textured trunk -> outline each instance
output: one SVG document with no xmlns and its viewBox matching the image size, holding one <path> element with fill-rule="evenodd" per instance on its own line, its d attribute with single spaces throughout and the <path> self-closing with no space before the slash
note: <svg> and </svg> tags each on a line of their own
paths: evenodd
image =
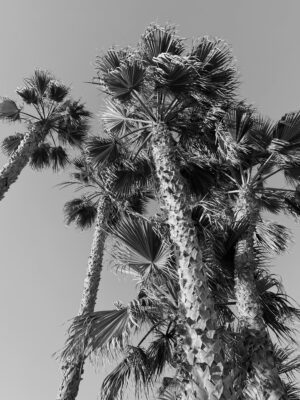
<svg viewBox="0 0 300 400">
<path fill-rule="evenodd" d="M 107 236 L 105 228 L 110 214 L 110 201 L 105 195 L 99 199 L 97 211 L 97 215 L 90 256 L 88 262 L 87 274 L 84 283 L 84 287 L 78 315 L 80 316 L 86 313 L 94 312 L 101 275 L 103 255 L 106 236 Z M 82 378 L 83 370 L 85 359 L 84 355 L 78 357 L 75 359 L 67 360 L 62 367 L 63 375 L 62 381 L 57 398 L 57 400 L 74 400 L 78 393 L 80 382 Z"/>
<path fill-rule="evenodd" d="M 177 168 L 172 141 L 167 129 L 159 129 L 153 133 L 152 142 L 152 153 L 160 186 L 160 191 L 164 206 L 167 212 L 171 238 L 176 247 L 180 290 L 180 307 L 184 323 L 183 330 L 183 348 L 191 378 L 185 389 L 183 397 L 187 399 L 216 400 L 222 398 L 229 398 L 228 394 L 225 389 L 223 377 L 223 360 L 221 348 L 216 330 L 216 316 L 213 303 L 208 286 L 207 277 L 202 264 L 201 253 L 196 232 L 189 207 L 189 200 Z"/>
<path fill-rule="evenodd" d="M 23 139 L 15 152 L 10 157 L 8 162 L 3 166 L 0 172 L 0 200 L 3 199 L 5 194 L 8 190 L 11 185 L 17 180 L 19 175 L 23 169 L 27 164 L 33 152 L 44 139 L 46 134 L 42 132 L 37 132 L 35 128 L 31 128 L 29 132 L 25 134 Z"/>
<path fill-rule="evenodd" d="M 273 352 L 273 346 L 263 319 L 262 310 L 255 280 L 255 261 L 253 236 L 256 223 L 258 216 L 258 210 L 255 204 L 255 200 L 246 189 L 240 196 L 237 206 L 237 220 L 245 218 L 250 221 L 250 225 L 245 234 L 241 238 L 237 244 L 235 258 L 235 291 L 237 306 L 237 311 L 242 341 L 240 345 L 243 369 L 238 383 L 237 388 L 245 399 L 258 400 L 278 400 L 284 397 L 284 393 L 275 363 Z"/>
</svg>

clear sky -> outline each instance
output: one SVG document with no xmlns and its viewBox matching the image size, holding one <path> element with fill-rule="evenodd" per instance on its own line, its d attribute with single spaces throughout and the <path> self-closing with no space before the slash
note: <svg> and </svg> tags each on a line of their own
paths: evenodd
<svg viewBox="0 0 300 400">
<path fill-rule="evenodd" d="M 241 95 L 257 106 L 261 112 L 275 119 L 287 112 L 300 108 L 300 49 L 299 45 L 300 29 L 299 20 L 300 4 L 298 0 L 225 0 L 154 0 L 150 1 L 138 0 L 17 0 L 9 2 L 2 0 L 1 4 L 0 23 L 1 50 L 0 77 L 0 95 L 14 97 L 14 89 L 38 67 L 48 69 L 67 84 L 71 84 L 73 97 L 80 97 L 96 115 L 99 111 L 100 96 L 94 86 L 85 84 L 93 75 L 93 64 L 96 54 L 114 44 L 135 44 L 146 25 L 154 21 L 163 24 L 168 21 L 176 24 L 182 36 L 191 38 L 208 34 L 224 38 L 231 44 L 241 72 Z M 62 210 L 64 202 L 72 197 L 72 193 L 55 188 L 56 184 L 66 179 L 65 172 L 55 175 L 50 172 L 36 173 L 27 168 L 2 201 L 0 207 L 0 249 L 1 253 L 0 306 L 1 314 L 0 345 L 0 397 L 9 400 L 54 400 L 60 380 L 57 361 L 50 355 L 62 346 L 64 339 L 65 322 L 77 313 L 91 240 L 91 232 L 81 232 L 64 225 Z M 294 231 L 294 244 L 287 255 L 276 261 L 274 271 L 280 273 L 288 293 L 300 302 L 299 280 L 300 233 L 299 226 L 291 220 L 280 219 Z M 133 284 L 105 270 L 100 291 L 98 308 L 111 308 L 113 301 L 120 299 L 126 302 L 133 296 Z M 87 368 L 78 400 L 95 400 L 99 392 L 99 377 L 92 368 Z M 0 140 L 15 130 L 22 131 L 21 125 L 7 125 L 0 123 Z M 5 163 L 5 157 L 0 154 L 0 164 Z"/>
</svg>

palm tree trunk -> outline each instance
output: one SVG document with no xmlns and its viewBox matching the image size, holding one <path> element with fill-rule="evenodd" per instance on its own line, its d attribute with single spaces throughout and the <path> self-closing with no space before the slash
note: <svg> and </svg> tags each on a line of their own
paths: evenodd
<svg viewBox="0 0 300 400">
<path fill-rule="evenodd" d="M 36 128 L 32 127 L 29 132 L 25 134 L 23 139 L 15 152 L 11 156 L 8 162 L 4 165 L 0 171 L 0 200 L 3 199 L 5 194 L 13 183 L 17 180 L 20 174 L 23 169 L 27 164 L 33 152 L 44 139 L 46 134 L 43 130 L 37 132 Z"/>
<path fill-rule="evenodd" d="M 78 316 L 88 313 L 92 313 L 95 307 L 102 269 L 102 264 L 105 242 L 107 234 L 105 230 L 110 214 L 110 201 L 106 196 L 102 196 L 99 200 L 97 210 L 96 224 L 94 232 L 90 255 L 88 262 L 87 274 L 84 282 L 84 286 Z M 81 379 L 82 379 L 83 369 L 85 359 L 85 355 L 80 355 L 74 359 L 67 360 L 62 367 L 63 375 L 62 381 L 57 398 L 57 400 L 74 400 L 77 396 Z"/>
<path fill-rule="evenodd" d="M 167 212 L 171 238 L 176 247 L 179 277 L 181 310 L 184 323 L 183 330 L 183 348 L 191 375 L 191 381 L 186 385 L 184 397 L 190 400 L 195 399 L 212 400 L 223 398 L 227 395 L 223 377 L 223 360 L 222 351 L 216 329 L 216 316 L 208 285 L 208 280 L 202 262 L 202 256 L 195 227 L 191 217 L 191 212 L 189 208 L 189 200 L 183 183 L 177 168 L 171 136 L 165 128 L 158 129 L 152 133 L 152 154 L 160 187 L 161 196 Z"/>
<path fill-rule="evenodd" d="M 255 276 L 254 231 L 259 211 L 255 204 L 255 200 L 246 189 L 240 195 L 237 206 L 237 220 L 246 219 L 250 222 L 246 233 L 241 237 L 237 244 L 235 256 L 235 291 L 237 311 L 241 335 L 240 352 L 241 350 L 243 368 L 238 384 L 238 388 L 242 392 L 245 399 L 249 399 L 265 400 L 269 399 L 276 400 L 283 398 L 284 392 L 275 362 L 273 351 L 273 346 L 263 319 L 262 309 L 256 285 Z"/>
</svg>

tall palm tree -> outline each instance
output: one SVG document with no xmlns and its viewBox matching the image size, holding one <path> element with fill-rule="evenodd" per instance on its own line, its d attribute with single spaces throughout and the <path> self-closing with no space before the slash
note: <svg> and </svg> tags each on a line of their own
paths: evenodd
<svg viewBox="0 0 300 400">
<path fill-rule="evenodd" d="M 297 190 L 264 187 L 270 177 L 283 170 L 288 180 L 297 180 L 299 176 L 299 132 L 300 124 L 299 113 L 287 115 L 284 120 L 274 125 L 257 117 L 250 108 L 240 105 L 227 115 L 226 125 L 221 127 L 218 133 L 221 150 L 226 159 L 230 161 L 229 170 L 232 187 L 230 192 L 234 198 L 234 210 L 236 223 L 246 223 L 247 228 L 236 243 L 234 264 L 235 272 L 235 291 L 236 303 L 242 337 L 240 345 L 243 349 L 245 369 L 239 385 L 241 390 L 246 398 L 266 398 L 270 397 L 278 399 L 284 397 L 284 387 L 280 379 L 274 353 L 274 348 L 266 328 L 256 280 L 256 263 L 254 241 L 255 232 L 261 220 L 260 211 L 262 207 L 267 207 L 270 211 L 277 212 L 282 209 L 286 209 L 286 200 L 292 195 L 296 200 Z"/>
<path fill-rule="evenodd" d="M 67 144 L 73 147 L 80 147 L 85 139 L 88 127 L 87 120 L 90 114 L 79 101 L 74 101 L 67 97 L 69 90 L 66 86 L 57 81 L 49 72 L 36 70 L 31 78 L 25 79 L 25 86 L 16 90 L 25 104 L 31 106 L 32 112 L 26 112 L 13 101 L 5 98 L 0 105 L 0 118 L 11 121 L 24 121 L 29 131 L 24 134 L 18 134 L 7 137 L 3 142 L 3 150 L 10 155 L 8 162 L 0 169 L 0 201 L 9 188 L 17 179 L 22 170 L 29 162 L 32 167 L 38 169 L 52 165 L 54 170 L 66 165 L 68 158 L 65 148 Z M 56 134 L 57 140 L 53 139 Z"/>
<path fill-rule="evenodd" d="M 182 305 L 184 326 L 182 330 L 184 339 L 184 349 L 187 361 L 190 365 L 192 378 L 186 388 L 185 394 L 189 399 L 195 396 L 211 399 L 226 396 L 226 390 L 222 376 L 222 352 L 217 337 L 215 312 L 207 281 L 206 272 L 203 267 L 200 248 L 189 205 L 190 200 L 177 165 L 176 142 L 178 135 L 189 134 L 188 125 L 200 114 L 203 118 L 206 110 L 216 102 L 221 103 L 231 98 L 236 86 L 236 72 L 232 65 L 232 57 L 225 43 L 219 40 L 201 39 L 191 52 L 185 55 L 183 42 L 170 27 L 162 28 L 154 25 L 147 28 L 137 51 L 126 50 L 122 51 L 111 50 L 98 60 L 98 82 L 111 97 L 111 103 L 103 117 L 105 125 L 123 128 L 123 139 L 131 140 L 137 145 L 136 156 L 147 144 L 154 164 L 162 204 L 167 214 L 171 237 L 176 249 L 177 254 L 180 289 L 180 300 Z"/>
<path fill-rule="evenodd" d="M 86 150 L 88 154 L 92 143 L 93 148 L 97 147 L 97 159 L 93 169 L 85 157 L 74 161 L 76 172 L 72 174 L 72 180 L 64 185 L 75 185 L 80 189 L 86 189 L 85 193 L 80 198 L 76 198 L 67 203 L 64 209 L 67 223 L 75 222 L 82 229 L 95 225 L 88 265 L 78 316 L 82 316 L 90 314 L 94 311 L 102 272 L 104 248 L 109 227 L 116 223 L 122 213 L 142 213 L 146 207 L 147 199 L 151 198 L 149 182 L 149 167 L 146 159 L 140 159 L 126 168 L 126 152 L 119 149 L 115 138 L 112 134 L 109 139 L 97 137 L 89 139 Z M 62 400 L 74 400 L 77 396 L 83 372 L 83 368 L 86 356 L 79 352 L 75 358 L 66 359 L 63 364 L 63 377 L 57 399 Z"/>
</svg>

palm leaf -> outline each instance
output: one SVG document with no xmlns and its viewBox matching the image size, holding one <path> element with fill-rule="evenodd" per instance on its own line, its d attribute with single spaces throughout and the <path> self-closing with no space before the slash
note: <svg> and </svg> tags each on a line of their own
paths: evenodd
<svg viewBox="0 0 300 400">
<path fill-rule="evenodd" d="M 53 80 L 53 76 L 47 71 L 41 70 L 36 70 L 31 78 L 25 79 L 25 82 L 28 88 L 29 87 L 34 88 L 40 96 L 44 97 L 51 81 Z"/>
<path fill-rule="evenodd" d="M 139 91 L 144 79 L 145 72 L 143 68 L 140 63 L 135 61 L 131 63 L 125 62 L 119 67 L 105 76 L 105 83 L 112 94 L 115 98 L 122 100 L 126 100 L 133 90 Z"/>
<path fill-rule="evenodd" d="M 38 148 L 31 154 L 30 165 L 31 167 L 38 170 L 47 167 L 49 167 L 50 163 L 50 145 L 47 143 L 43 143 L 38 146 Z"/>
<path fill-rule="evenodd" d="M 20 115 L 21 109 L 19 109 L 14 101 L 7 98 L 4 98 L 0 104 L 0 119 L 2 119 L 10 121 L 15 121 L 19 119 Z"/>
<path fill-rule="evenodd" d="M 4 139 L 1 146 L 3 150 L 7 155 L 11 155 L 14 151 L 16 151 L 24 137 L 24 134 L 18 133 L 9 136 Z"/>
<path fill-rule="evenodd" d="M 144 53 L 144 57 L 147 61 L 151 63 L 153 59 L 158 56 L 162 53 L 168 53 L 174 55 L 181 55 L 184 50 L 184 46 L 181 39 L 176 36 L 175 29 L 171 26 L 161 27 L 157 25 L 153 24 L 148 27 L 145 33 L 142 38 L 142 41 Z"/>
<path fill-rule="evenodd" d="M 51 147 L 50 154 L 50 162 L 51 160 L 53 170 L 56 171 L 61 168 L 65 168 L 69 161 L 68 158 L 68 156 L 65 150 L 60 146 L 55 146 L 57 147 Z"/>
<path fill-rule="evenodd" d="M 97 212 L 97 208 L 86 196 L 81 198 L 76 198 L 68 202 L 64 206 L 64 213 L 66 222 L 68 225 L 73 222 L 82 229 L 86 229 L 91 227 L 94 223 L 96 218 Z"/>
<path fill-rule="evenodd" d="M 162 240 L 155 232 L 152 226 L 149 222 L 126 217 L 110 232 L 117 238 L 113 255 L 113 259 L 116 266 L 122 270 L 131 270 L 139 274 L 146 280 L 153 274 L 157 274 L 163 276 L 172 276 L 173 272 L 169 264 L 169 260 L 172 254 L 170 244 Z"/>
<path fill-rule="evenodd" d="M 264 220 L 260 221 L 256 224 L 255 232 L 255 236 L 257 241 L 265 250 L 274 252 L 275 253 L 280 253 L 286 250 L 288 245 L 290 241 L 290 234 L 287 229 L 287 228 L 282 225 L 278 224 L 274 222 Z"/>
<path fill-rule="evenodd" d="M 146 354 L 142 348 L 138 347 L 128 346 L 126 354 L 122 362 L 107 376 L 103 382 L 101 390 L 101 399 L 110 400 L 114 400 L 117 398 L 122 399 L 124 390 L 128 384 L 129 380 L 132 376 L 135 387 L 135 395 L 137 396 L 141 393 L 147 393 L 148 388 L 151 383 L 149 380 L 149 374 L 148 359 Z"/>
<path fill-rule="evenodd" d="M 147 354 L 150 360 L 151 375 L 157 376 L 161 375 L 164 369 L 168 365 L 172 365 L 173 360 L 174 356 L 174 336 L 175 332 L 173 328 L 173 330 L 168 330 L 164 333 L 159 331 L 155 333 L 155 336 L 151 342 L 147 350 Z"/>
<path fill-rule="evenodd" d="M 120 157 L 120 146 L 118 142 L 113 139 L 109 139 L 98 137 L 92 137 L 87 140 L 86 145 L 86 149 L 88 156 L 88 158 L 92 164 L 96 167 L 102 166 L 116 162 Z"/>
<path fill-rule="evenodd" d="M 25 87 L 21 88 L 18 88 L 16 91 L 17 93 L 22 99 L 26 104 L 35 104 L 35 106 L 38 102 L 38 95 L 36 89 L 33 87 Z"/>
<path fill-rule="evenodd" d="M 53 80 L 50 83 L 48 95 L 49 99 L 58 103 L 62 102 L 65 99 L 69 92 L 69 88 L 62 84 L 62 83 Z"/>
<path fill-rule="evenodd" d="M 285 114 L 277 124 L 274 129 L 273 138 L 279 139 L 285 141 L 289 143 L 296 143 L 300 142 L 300 112 L 297 112 L 293 113 Z"/>
<path fill-rule="evenodd" d="M 108 50 L 105 54 L 96 58 L 96 70 L 101 77 L 101 74 L 106 74 L 118 68 L 126 57 L 127 53 L 126 50 L 119 50 L 115 49 L 111 48 L 113 49 Z"/>
</svg>

